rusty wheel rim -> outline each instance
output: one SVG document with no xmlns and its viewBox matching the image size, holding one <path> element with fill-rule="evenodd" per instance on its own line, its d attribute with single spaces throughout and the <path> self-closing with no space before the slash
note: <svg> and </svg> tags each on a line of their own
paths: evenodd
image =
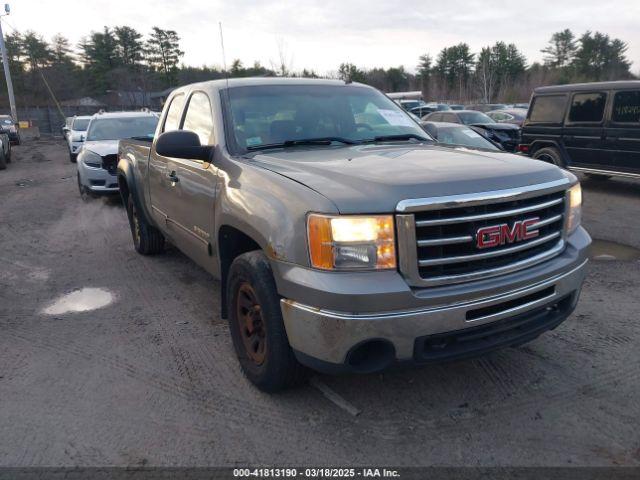
<svg viewBox="0 0 640 480">
<path fill-rule="evenodd" d="M 237 296 L 236 305 L 236 317 L 242 341 L 247 355 L 251 361 L 257 365 L 261 365 L 265 361 L 267 343 L 265 326 L 261 308 L 254 290 L 251 285 L 245 282 L 240 285 Z"/>
</svg>

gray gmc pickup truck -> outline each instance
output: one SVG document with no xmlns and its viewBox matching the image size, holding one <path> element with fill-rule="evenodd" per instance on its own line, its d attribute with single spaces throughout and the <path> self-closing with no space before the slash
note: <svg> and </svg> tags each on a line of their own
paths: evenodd
<svg viewBox="0 0 640 480">
<path fill-rule="evenodd" d="M 165 238 L 220 280 L 222 317 L 228 319 L 234 347 L 245 375 L 260 389 L 276 392 L 301 380 L 308 368 L 331 372 L 371 372 L 402 364 L 424 364 L 463 358 L 530 341 L 565 320 L 576 306 L 584 278 L 590 237 L 581 226 L 581 191 L 575 175 L 547 163 L 503 153 L 488 153 L 439 147 L 409 115 L 379 91 L 364 85 L 324 80 L 260 78 L 213 81 L 177 88 L 168 98 L 153 141 L 121 140 L 117 172 L 120 191 L 127 211 L 136 250 L 144 255 L 163 252 Z"/>
</svg>

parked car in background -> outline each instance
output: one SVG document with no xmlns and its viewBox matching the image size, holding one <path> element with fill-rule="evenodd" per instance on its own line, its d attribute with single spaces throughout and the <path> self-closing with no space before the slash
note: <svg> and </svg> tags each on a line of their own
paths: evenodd
<svg viewBox="0 0 640 480">
<path fill-rule="evenodd" d="M 12 145 L 19 145 L 21 142 L 20 133 L 18 128 L 13 118 L 9 115 L 0 115 L 0 131 L 7 134 L 9 138 Z"/>
<path fill-rule="evenodd" d="M 470 127 L 462 124 L 438 122 L 428 122 L 422 121 L 421 125 L 425 131 L 439 143 L 447 146 L 458 147 L 463 147 L 480 150 L 496 152 L 505 150 L 498 144 L 493 142 Z"/>
<path fill-rule="evenodd" d="M 465 108 L 465 106 L 461 104 L 450 104 L 449 106 L 451 110 L 464 110 Z"/>
<path fill-rule="evenodd" d="M 488 112 L 494 110 L 499 110 L 508 109 L 507 105 L 503 104 L 473 104 L 466 106 L 466 110 L 471 110 L 483 112 Z"/>
<path fill-rule="evenodd" d="M 3 170 L 7 168 L 7 164 L 11 162 L 11 143 L 8 134 L 0 131 L 0 170 Z"/>
<path fill-rule="evenodd" d="M 118 141 L 127 138 L 142 138 L 148 141 L 152 139 L 158 122 L 158 116 L 148 112 L 111 112 L 109 113 L 98 113 L 92 116 L 89 122 L 83 146 L 77 157 L 77 181 L 80 194 L 84 200 L 99 194 L 113 194 L 118 193 L 118 184 L 116 174 L 118 158 Z"/>
<path fill-rule="evenodd" d="M 510 123 L 521 127 L 527 114 L 527 110 L 521 109 L 511 108 L 513 109 L 497 110 L 491 111 L 486 113 L 491 119 L 498 123 Z"/>
<path fill-rule="evenodd" d="M 521 109 L 528 110 L 529 106 L 529 103 L 518 103 L 511 105 L 511 108 L 516 108 Z"/>
<path fill-rule="evenodd" d="M 515 152 L 520 141 L 520 128 L 515 125 L 504 123 L 497 123 L 485 114 L 478 111 L 463 110 L 457 111 L 451 111 L 442 112 L 434 112 L 422 118 L 423 121 L 457 123 L 471 126 L 475 130 L 486 138 L 501 145 L 506 151 Z"/>
<path fill-rule="evenodd" d="M 91 116 L 74 116 L 72 119 L 70 128 L 66 136 L 69 152 L 69 158 L 71 163 L 75 163 L 78 153 L 84 142 L 87 129 L 91 118 Z"/>
<path fill-rule="evenodd" d="M 70 132 L 74 117 L 67 117 L 65 118 L 65 122 L 62 126 L 61 129 L 61 133 L 63 137 L 66 141 L 69 133 Z"/>
<path fill-rule="evenodd" d="M 423 100 L 417 99 L 401 99 L 399 100 L 395 100 L 396 103 L 406 110 L 409 111 L 417 107 L 422 107 L 426 106 L 426 104 Z"/>
<path fill-rule="evenodd" d="M 415 107 L 409 110 L 413 114 L 420 118 L 430 113 L 437 111 L 445 111 L 450 110 L 449 105 L 445 104 L 430 103 L 421 106 Z"/>
<path fill-rule="evenodd" d="M 501 347 L 520 345 L 563 322 L 576 307 L 586 268 L 590 238 L 580 224 L 580 185 L 570 172 L 526 158 L 434 147 L 432 139 L 397 104 L 370 86 L 333 80 L 272 78 L 234 78 L 178 87 L 169 95 L 153 141 L 121 140 L 119 150 L 118 181 L 130 224 L 134 249 L 145 255 L 162 253 L 166 239 L 220 280 L 222 318 L 227 318 L 231 337 L 242 371 L 256 386 L 271 393 L 304 380 L 306 366 L 325 372 L 376 372 L 401 364 L 429 364 L 479 355 Z"/>
<path fill-rule="evenodd" d="M 522 130 L 522 142 L 519 149 L 535 158 L 567 168 L 603 178 L 611 176 L 622 176 L 640 178 L 640 81 L 603 82 L 541 87 L 534 91 L 530 108 Z"/>
</svg>

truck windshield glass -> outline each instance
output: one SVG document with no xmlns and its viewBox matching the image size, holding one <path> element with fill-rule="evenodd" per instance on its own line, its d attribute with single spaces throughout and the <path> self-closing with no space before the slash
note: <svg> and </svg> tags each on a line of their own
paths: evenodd
<svg viewBox="0 0 640 480">
<path fill-rule="evenodd" d="M 256 150 L 263 146 L 291 143 L 300 140 L 338 138 L 355 143 L 393 137 L 400 141 L 400 136 L 407 136 L 406 141 L 430 138 L 409 115 L 396 104 L 376 90 L 352 85 L 339 86 L 319 85 L 272 86 L 238 87 L 229 89 L 229 101 L 231 113 L 229 120 L 232 140 L 240 151 Z"/>
<path fill-rule="evenodd" d="M 91 122 L 87 136 L 87 141 L 116 140 L 127 138 L 140 137 L 153 137 L 158 120 L 155 116 L 146 116 L 144 117 L 110 118 L 100 119 L 95 119 Z"/>
<path fill-rule="evenodd" d="M 86 131 L 89 123 L 91 119 L 75 119 L 73 123 L 72 128 L 73 130 L 78 131 Z"/>
</svg>

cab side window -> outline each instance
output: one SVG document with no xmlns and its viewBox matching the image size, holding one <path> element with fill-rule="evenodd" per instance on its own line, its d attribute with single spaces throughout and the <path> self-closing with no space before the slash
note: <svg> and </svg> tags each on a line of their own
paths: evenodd
<svg viewBox="0 0 640 480">
<path fill-rule="evenodd" d="M 603 119 L 607 96 L 607 93 L 581 93 L 573 95 L 573 98 L 569 115 L 569 122 L 577 122 L 600 123 Z"/>
<path fill-rule="evenodd" d="M 202 92 L 196 92 L 190 97 L 182 129 L 195 132 L 199 137 L 201 145 L 212 145 L 211 139 L 213 131 L 213 122 L 210 103 L 208 96 Z"/>
<path fill-rule="evenodd" d="M 165 120 L 162 132 L 177 130 L 179 126 L 182 110 L 184 103 L 184 94 L 179 94 L 174 97 L 171 101 Z"/>
<path fill-rule="evenodd" d="M 614 97 L 613 111 L 611 121 L 619 123 L 640 123 L 640 91 L 622 91 L 616 93 Z"/>
</svg>

